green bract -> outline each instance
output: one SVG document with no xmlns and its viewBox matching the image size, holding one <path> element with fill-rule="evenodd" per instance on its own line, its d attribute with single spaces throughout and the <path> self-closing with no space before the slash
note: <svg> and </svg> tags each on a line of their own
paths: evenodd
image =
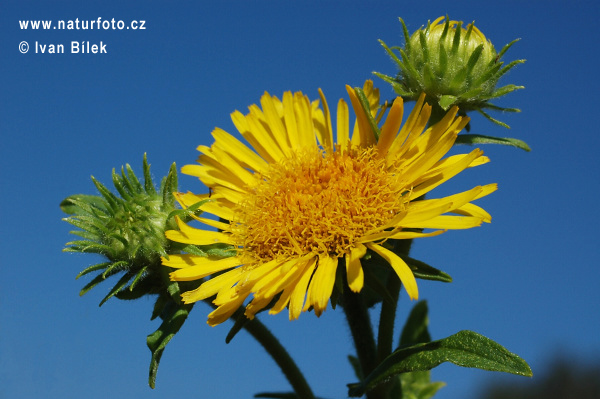
<svg viewBox="0 0 600 399">
<path fill-rule="evenodd" d="M 102 184 L 92 177 L 93 182 L 101 195 L 74 195 L 67 198 L 60 205 L 64 212 L 71 215 L 64 220 L 81 229 L 70 232 L 84 239 L 67 243 L 64 252 L 96 253 L 104 256 L 107 261 L 85 268 L 77 277 L 98 271 L 98 275 L 81 290 L 80 295 L 85 293 L 108 277 L 122 273 L 121 278 L 102 301 L 101 305 L 112 296 L 124 299 L 134 299 L 146 294 L 159 293 L 164 286 L 170 284 L 164 274 L 160 257 L 168 255 L 170 244 L 163 233 L 167 230 L 177 228 L 173 218 L 169 218 L 169 214 L 175 210 L 175 201 L 173 194 L 177 189 L 177 174 L 174 164 L 157 192 L 151 178 L 149 166 L 144 155 L 144 185 L 140 182 L 128 164 L 118 175 L 113 168 L 112 176 L 114 186 L 120 196 L 115 195 Z"/>
<path fill-rule="evenodd" d="M 462 114 L 475 109 L 494 123 L 507 127 L 507 125 L 489 116 L 483 109 L 489 109 L 519 113 L 519 109 L 497 107 L 489 101 L 524 87 L 511 84 L 498 88 L 497 84 L 500 78 L 513 67 L 526 60 L 516 60 L 505 65 L 501 58 L 505 53 L 518 39 L 506 44 L 498 54 L 493 45 L 471 22 L 465 30 L 460 21 L 452 21 L 447 18 L 441 17 L 410 35 L 401 18 L 405 39 L 404 48 L 389 48 L 383 41 L 379 41 L 398 66 L 399 70 L 396 77 L 375 73 L 379 77 L 391 84 L 396 92 L 405 99 L 416 100 L 423 91 L 427 94 L 427 101 L 434 106 L 433 114 L 441 114 L 452 106 L 457 104 Z M 394 50 L 400 52 L 401 60 L 397 55 Z"/>
</svg>

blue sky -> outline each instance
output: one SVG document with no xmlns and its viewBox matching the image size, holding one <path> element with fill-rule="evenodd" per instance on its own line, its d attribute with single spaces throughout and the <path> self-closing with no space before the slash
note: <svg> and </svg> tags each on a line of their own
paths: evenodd
<svg viewBox="0 0 600 399">
<path fill-rule="evenodd" d="M 208 3 L 86 2 L 10 2 L 0 4 L 0 81 L 1 183 L 0 209 L 3 226 L 0 292 L 0 397 L 156 398 L 186 396 L 230 398 L 251 397 L 255 392 L 288 390 L 287 383 L 271 359 L 244 333 L 225 346 L 226 324 L 212 329 L 204 323 L 208 308 L 199 304 L 180 333 L 170 343 L 162 359 L 155 391 L 146 385 L 150 355 L 144 340 L 159 324 L 150 321 L 151 299 L 128 303 L 111 299 L 100 309 L 97 305 L 109 287 L 100 287 L 81 298 L 77 295 L 85 281 L 75 281 L 75 274 L 98 259 L 60 252 L 70 237 L 58 204 L 71 193 L 94 193 L 90 174 L 109 184 L 111 169 L 129 163 L 140 172 L 142 156 L 146 151 L 156 179 L 164 175 L 173 161 L 180 167 L 195 161 L 197 144 L 211 145 L 210 131 L 217 126 L 235 132 L 228 115 L 258 101 L 263 92 L 302 91 L 315 99 L 321 87 L 331 103 L 346 95 L 344 85 L 358 86 L 371 77 L 388 98 L 392 91 L 370 73 L 374 70 L 392 75 L 396 70 L 376 39 L 394 45 L 402 43 L 400 16 L 412 31 L 441 15 L 476 24 L 498 48 L 515 38 L 521 38 L 504 59 L 528 59 L 501 81 L 527 86 L 497 103 L 522 109 L 523 113 L 500 116 L 513 128 L 508 131 L 475 117 L 473 133 L 522 138 L 534 149 L 531 153 L 507 147 L 483 146 L 492 163 L 466 172 L 448 186 L 450 190 L 468 189 L 475 185 L 497 182 L 500 190 L 478 202 L 493 215 L 493 223 L 477 229 L 453 232 L 416 242 L 413 255 L 443 270 L 455 278 L 453 283 L 420 282 L 420 295 L 429 302 L 431 334 L 435 340 L 468 328 L 494 339 L 527 360 L 535 373 L 541 373 L 556 353 L 567 353 L 588 362 L 600 357 L 598 269 L 600 134 L 596 124 L 600 86 L 597 72 L 600 32 L 595 28 L 600 8 L 595 2 L 432 2 L 409 5 L 398 2 L 308 2 L 289 4 L 264 1 Z M 311 312 L 290 323 L 284 313 L 262 319 L 290 350 L 319 396 L 330 398 L 346 397 L 345 383 L 356 381 L 345 358 L 353 349 L 341 312 L 328 309 L 319 320 Z M 496 378 L 511 382 L 526 381 L 519 377 L 500 377 L 487 372 L 443 365 L 433 371 L 433 378 L 449 383 L 435 398 L 443 399 L 476 398 L 483 383 Z M 99 16 L 104 20 L 145 20 L 145 30 L 44 31 L 19 29 L 19 20 L 96 20 Z M 88 41 L 106 44 L 107 54 L 35 54 L 34 42 L 52 44 Z M 182 175 L 179 189 L 200 192 L 204 190 L 196 179 Z M 402 296 L 398 316 L 403 321 L 411 306 Z M 18 52 L 22 40 L 31 44 L 28 54 Z"/>
</svg>

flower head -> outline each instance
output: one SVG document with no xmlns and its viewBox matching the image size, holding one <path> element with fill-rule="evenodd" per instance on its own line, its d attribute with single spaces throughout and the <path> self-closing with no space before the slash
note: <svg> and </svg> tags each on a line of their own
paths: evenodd
<svg viewBox="0 0 600 399">
<path fill-rule="evenodd" d="M 193 302 L 217 295 L 213 302 L 218 308 L 209 315 L 208 324 L 215 325 L 227 319 L 252 295 L 244 313 L 250 318 L 269 305 L 271 313 L 277 313 L 288 307 L 290 320 L 312 308 L 318 316 L 325 310 L 333 291 L 338 267 L 345 268 L 349 289 L 357 293 L 364 287 L 364 272 L 361 260 L 368 252 L 385 260 L 396 273 L 411 298 L 419 297 L 416 280 L 409 266 L 387 246 L 390 241 L 437 235 L 448 229 L 470 228 L 491 220 L 489 214 L 470 202 L 494 191 L 497 185 L 480 186 L 445 198 L 416 200 L 465 169 L 489 161 L 478 148 L 469 153 L 443 158 L 469 118 L 457 116 L 458 108 L 454 106 L 439 123 L 427 129 L 431 109 L 422 95 L 406 121 L 402 126 L 403 102 L 400 97 L 395 100 L 380 130 L 377 126 L 378 93 L 369 81 L 359 93 L 347 87 L 357 119 L 351 136 L 347 103 L 340 99 L 337 110 L 337 140 L 334 141 L 330 111 L 324 95 L 320 91 L 321 106 L 301 93 L 286 92 L 281 100 L 266 93 L 261 98 L 261 108 L 254 104 L 247 115 L 234 111 L 231 119 L 250 147 L 219 128 L 212 131 L 215 142 L 211 147 L 200 146 L 199 165 L 186 165 L 181 172 L 196 176 L 211 189 L 210 200 L 199 207 L 203 211 L 217 216 L 221 221 L 195 216 L 196 220 L 219 231 L 193 227 L 179 221 L 179 230 L 167 231 L 169 240 L 198 245 L 226 243 L 236 247 L 237 255 L 226 258 L 202 257 L 190 254 L 172 255 L 163 259 L 163 265 L 178 269 L 171 273 L 171 279 L 178 281 L 196 280 L 213 275 L 196 289 L 182 294 L 184 302 Z M 178 201 L 185 207 L 207 198 L 207 195 L 178 194 Z"/>
<path fill-rule="evenodd" d="M 404 49 L 400 49 L 401 61 L 397 56 L 385 43 L 381 43 L 399 67 L 398 74 L 395 78 L 377 73 L 379 77 L 392 84 L 395 91 L 406 99 L 416 100 L 423 91 L 427 94 L 427 100 L 434 105 L 434 113 L 446 112 L 453 104 L 458 106 L 462 114 L 472 110 L 476 110 L 495 123 L 507 127 L 507 125 L 494 119 L 485 112 L 485 108 L 514 112 L 519 109 L 497 107 L 488 101 L 524 87 L 511 84 L 500 88 L 496 87 L 500 78 L 514 66 L 525 61 L 517 60 L 505 65 L 501 60 L 502 56 L 517 40 L 511 41 L 498 54 L 493 45 L 473 23 L 464 28 L 462 21 L 453 21 L 443 17 L 439 17 L 424 28 L 419 29 L 410 36 L 404 22 L 400 19 L 404 30 L 405 42 Z"/>
<path fill-rule="evenodd" d="M 165 238 L 165 231 L 176 227 L 173 218 L 169 218 L 169 214 L 175 210 L 175 199 L 171 193 L 177 189 L 177 173 L 174 163 L 158 191 L 155 187 L 150 174 L 150 167 L 144 154 L 143 166 L 144 174 L 144 183 L 140 182 L 129 165 L 121 169 L 121 173 L 112 172 L 113 183 L 120 196 L 112 193 L 107 187 L 92 177 L 93 182 L 101 195 L 74 195 L 67 198 L 61 203 L 62 210 L 71 216 L 63 219 L 80 229 L 70 232 L 84 239 L 66 243 L 65 252 L 97 253 L 105 257 L 105 262 L 88 267 L 78 274 L 77 278 L 90 273 L 99 272 L 81 291 L 81 296 L 101 282 L 114 275 L 123 275 L 102 301 L 100 305 L 113 296 L 123 299 L 134 299 L 143 295 L 160 293 L 170 283 L 163 276 L 160 258 L 169 252 L 172 243 Z"/>
</svg>

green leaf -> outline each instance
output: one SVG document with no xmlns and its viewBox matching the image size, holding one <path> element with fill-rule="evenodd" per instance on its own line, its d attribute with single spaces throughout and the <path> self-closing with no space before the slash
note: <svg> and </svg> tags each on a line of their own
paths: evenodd
<svg viewBox="0 0 600 399">
<path fill-rule="evenodd" d="M 444 382 L 430 382 L 430 371 L 420 371 L 418 372 L 404 373 L 399 376 L 399 382 L 402 387 L 402 399 L 429 399 L 434 396 L 437 391 L 446 385 Z"/>
<path fill-rule="evenodd" d="M 135 300 L 147 295 L 152 294 L 155 287 L 155 284 L 149 279 L 145 278 L 141 280 L 132 289 L 132 284 L 118 292 L 113 296 L 116 298 L 122 300 Z"/>
<path fill-rule="evenodd" d="M 93 206 L 104 210 L 106 209 L 106 205 L 102 197 L 93 195 L 77 194 L 76 195 L 72 195 L 66 198 L 60 203 L 60 207 L 63 212 L 70 215 L 76 215 L 86 213 L 85 210 L 86 210 L 82 204 L 88 204 Z"/>
<path fill-rule="evenodd" d="M 157 298 L 153 308 L 153 311 L 151 316 L 151 320 L 153 320 L 160 316 L 164 310 L 167 304 L 171 299 L 167 294 L 161 293 Z"/>
<path fill-rule="evenodd" d="M 155 386 L 156 376 L 161 357 L 167 344 L 175 335 L 180 329 L 184 323 L 193 307 L 193 304 L 189 305 L 180 305 L 173 308 L 176 309 L 163 317 L 163 322 L 158 329 L 147 337 L 147 345 L 152 354 L 149 371 L 149 387 L 154 388 Z"/>
<path fill-rule="evenodd" d="M 243 312 L 238 310 L 234 316 L 235 318 L 235 322 L 234 324 L 228 333 L 226 337 L 226 344 L 229 344 L 231 341 L 237 334 L 250 320 L 245 316 Z"/>
<path fill-rule="evenodd" d="M 483 50 L 484 45 L 480 43 L 472 53 L 467 63 L 467 75 L 470 75 L 478 60 Z M 471 31 L 473 25 L 471 25 L 469 32 Z"/>
<path fill-rule="evenodd" d="M 364 377 L 360 363 L 358 357 L 352 355 L 348 355 L 348 361 L 350 362 L 351 366 L 352 367 L 356 377 L 361 381 Z"/>
<path fill-rule="evenodd" d="M 79 273 L 76 277 L 76 279 L 78 279 L 83 276 L 91 272 L 99 270 L 102 270 L 106 268 L 112 264 L 112 262 L 105 262 L 90 266 L 85 269 Z"/>
<path fill-rule="evenodd" d="M 498 144 L 511 146 L 519 148 L 528 152 L 532 149 L 523 141 L 518 139 L 512 138 L 504 138 L 489 136 L 474 134 L 459 134 L 454 144 L 467 144 L 471 145 L 478 144 Z"/>
<path fill-rule="evenodd" d="M 428 316 L 428 307 L 426 301 L 419 301 L 413 308 L 411 311 L 401 334 L 400 343 L 401 347 L 423 343 L 431 342 L 431 337 L 428 331 L 428 325 L 429 321 Z"/>
<path fill-rule="evenodd" d="M 488 99 L 492 99 L 500 97 L 517 90 L 526 88 L 523 86 L 518 86 L 513 84 L 509 84 L 509 85 L 504 86 L 495 90 L 492 95 L 485 97 Z"/>
<path fill-rule="evenodd" d="M 147 155 L 148 154 L 144 153 L 143 160 L 144 185 L 146 193 L 151 194 L 156 194 L 156 190 L 151 176 L 150 170 L 150 166 L 148 163 L 147 159 Z"/>
<path fill-rule="evenodd" d="M 112 210 L 118 209 L 118 204 L 124 202 L 119 198 L 117 197 L 101 183 L 92 176 L 91 178 L 98 191 L 99 191 L 104 198 L 105 201 Z"/>
<path fill-rule="evenodd" d="M 456 96 L 448 95 L 445 95 L 441 96 L 438 102 L 438 103 L 443 110 L 447 110 L 456 102 L 457 98 Z"/>
<path fill-rule="evenodd" d="M 497 343 L 481 335 L 471 331 L 462 331 L 445 339 L 398 349 L 385 359 L 365 380 L 360 383 L 349 385 L 349 396 L 357 397 L 393 376 L 402 373 L 429 370 L 445 362 L 450 362 L 463 367 L 479 368 L 484 370 L 505 372 L 525 376 L 532 376 L 531 370 L 525 361 Z"/>
<path fill-rule="evenodd" d="M 380 130 L 376 122 L 371 113 L 369 101 L 361 88 L 356 87 L 354 90 L 364 111 L 366 116 L 375 136 L 376 140 L 378 140 L 380 135 Z"/>
<path fill-rule="evenodd" d="M 421 261 L 412 258 L 402 254 L 398 254 L 407 264 L 411 269 L 415 277 L 420 279 L 437 281 L 446 282 L 452 282 L 452 277 L 446 273 L 435 268 Z"/>
<path fill-rule="evenodd" d="M 119 280 L 102 300 L 98 306 L 102 306 L 106 301 L 125 288 L 131 279 L 132 276 L 128 273 L 125 273 Z"/>
<path fill-rule="evenodd" d="M 161 187 L 161 192 L 163 196 L 163 204 L 170 204 L 174 203 L 174 198 L 173 193 L 178 190 L 178 179 L 176 167 L 176 163 L 173 163 L 170 168 L 168 173 L 166 177 L 162 182 Z"/>
</svg>

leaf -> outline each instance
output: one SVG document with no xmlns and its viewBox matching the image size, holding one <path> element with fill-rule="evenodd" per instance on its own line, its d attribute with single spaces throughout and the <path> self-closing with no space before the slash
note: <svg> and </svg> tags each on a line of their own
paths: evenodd
<svg viewBox="0 0 600 399">
<path fill-rule="evenodd" d="M 428 331 L 428 325 L 429 321 L 428 316 L 428 307 L 426 301 L 419 301 L 413 308 L 411 311 L 401 334 L 400 343 L 400 347 L 423 343 L 431 342 L 431 337 Z"/>
<path fill-rule="evenodd" d="M 165 348 L 168 343 L 180 329 L 184 323 L 193 307 L 193 303 L 189 305 L 181 305 L 174 307 L 174 311 L 171 312 L 163 317 L 163 322 L 158 329 L 147 337 L 147 347 L 151 350 L 152 354 L 149 371 L 149 387 L 154 388 L 155 386 L 156 376 L 160 360 Z"/>
<path fill-rule="evenodd" d="M 351 365 L 356 376 L 361 381 L 364 377 L 360 363 L 359 359 L 355 356 L 351 355 L 348 355 L 348 360 Z"/>
<path fill-rule="evenodd" d="M 146 193 L 151 194 L 156 194 L 156 190 L 151 176 L 150 170 L 150 166 L 148 163 L 147 159 L 147 155 L 148 154 L 144 153 L 143 160 L 144 185 L 144 186 Z"/>
<path fill-rule="evenodd" d="M 102 306 L 106 301 L 125 288 L 131 279 L 132 277 L 129 273 L 125 273 L 119 280 L 102 300 L 98 306 Z"/>
<path fill-rule="evenodd" d="M 349 385 L 349 396 L 357 397 L 393 376 L 402 373 L 429 370 L 445 362 L 450 362 L 462 367 L 480 368 L 484 370 L 505 372 L 525 376 L 532 376 L 531 370 L 525 361 L 497 343 L 481 335 L 471 331 L 462 331 L 445 339 L 398 349 L 384 360 L 366 379 L 359 383 Z"/>
<path fill-rule="evenodd" d="M 411 269 L 415 277 L 420 279 L 437 281 L 446 282 L 452 282 L 452 277 L 446 273 L 435 268 L 423 262 L 401 254 L 398 254 L 408 265 Z"/>
<path fill-rule="evenodd" d="M 523 141 L 518 139 L 510 138 L 504 138 L 474 134 L 459 134 L 455 143 L 458 144 L 498 144 L 511 146 L 519 148 L 528 152 L 532 149 Z"/>
<path fill-rule="evenodd" d="M 93 195 L 78 194 L 72 195 L 66 198 L 60 203 L 60 207 L 63 212 L 70 215 L 76 215 L 86 213 L 80 204 L 80 203 L 87 204 L 91 205 L 97 208 L 106 209 L 106 205 L 102 197 Z"/>
<path fill-rule="evenodd" d="M 438 102 L 439 106 L 444 110 L 447 110 L 456 102 L 457 98 L 456 96 L 448 95 L 445 95 L 441 96 Z"/>
<path fill-rule="evenodd" d="M 420 371 L 418 372 L 404 373 L 399 376 L 399 382 L 402 387 L 402 399 L 429 399 L 434 396 L 437 391 L 446 385 L 444 382 L 430 382 L 430 371 Z"/>
<path fill-rule="evenodd" d="M 237 334 L 250 320 L 245 316 L 243 312 L 238 309 L 238 310 L 234 316 L 235 320 L 234 324 L 228 333 L 226 337 L 226 342 L 228 345 L 231 341 Z"/>
<path fill-rule="evenodd" d="M 376 140 L 378 140 L 380 135 L 380 130 L 378 126 L 371 113 L 370 104 L 362 88 L 355 87 L 354 90 L 364 111 L 367 118 L 370 126 L 375 136 Z"/>
<path fill-rule="evenodd" d="M 100 263 L 89 267 L 80 272 L 76 277 L 76 279 L 78 279 L 83 276 L 91 272 L 104 269 L 113 263 L 109 262 L 103 262 L 105 263 Z"/>
</svg>

